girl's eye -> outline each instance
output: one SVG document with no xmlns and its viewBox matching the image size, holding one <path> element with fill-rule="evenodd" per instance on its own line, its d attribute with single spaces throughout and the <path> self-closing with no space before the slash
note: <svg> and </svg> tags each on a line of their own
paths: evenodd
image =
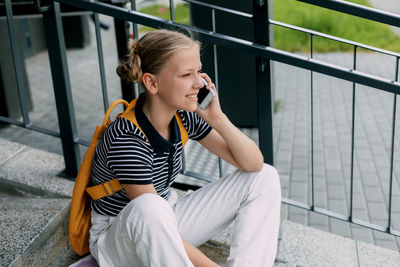
<svg viewBox="0 0 400 267">
<path fill-rule="evenodd" d="M 186 73 L 182 75 L 182 77 L 186 77 L 190 75 L 190 73 Z"/>
</svg>

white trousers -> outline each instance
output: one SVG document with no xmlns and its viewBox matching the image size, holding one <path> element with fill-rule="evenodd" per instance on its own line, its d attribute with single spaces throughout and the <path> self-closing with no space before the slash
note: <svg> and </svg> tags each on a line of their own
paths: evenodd
<svg viewBox="0 0 400 267">
<path fill-rule="evenodd" d="M 272 266 L 276 255 L 280 220 L 281 193 L 279 176 L 276 170 L 265 163 L 263 169 L 258 172 L 247 172 L 237 171 L 199 189 L 178 200 L 175 204 L 171 204 L 155 194 L 144 194 L 131 201 L 120 213 L 117 217 L 109 217 L 93 213 L 90 243 L 91 252 L 101 266 L 168 267 L 193 266 L 186 253 L 181 237 L 193 245 L 198 246 L 210 239 L 226 227 L 235 219 L 230 251 L 226 266 L 246 266 L 257 267 Z"/>
</svg>

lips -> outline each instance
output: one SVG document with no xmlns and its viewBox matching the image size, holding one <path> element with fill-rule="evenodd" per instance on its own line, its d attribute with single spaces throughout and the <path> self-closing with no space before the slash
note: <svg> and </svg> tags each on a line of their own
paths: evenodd
<svg viewBox="0 0 400 267">
<path fill-rule="evenodd" d="M 195 94 L 190 94 L 184 96 L 191 99 L 197 99 L 197 93 L 193 93 Z"/>
</svg>

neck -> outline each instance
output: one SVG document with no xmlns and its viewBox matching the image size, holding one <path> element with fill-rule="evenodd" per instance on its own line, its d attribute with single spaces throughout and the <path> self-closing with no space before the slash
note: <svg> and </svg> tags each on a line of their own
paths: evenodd
<svg viewBox="0 0 400 267">
<path fill-rule="evenodd" d="M 176 112 L 177 111 L 168 107 L 157 98 L 147 95 L 144 103 L 142 108 L 144 113 L 148 119 L 154 127 L 159 133 L 162 136 L 167 140 L 169 140 L 169 125 L 172 119 Z"/>
</svg>

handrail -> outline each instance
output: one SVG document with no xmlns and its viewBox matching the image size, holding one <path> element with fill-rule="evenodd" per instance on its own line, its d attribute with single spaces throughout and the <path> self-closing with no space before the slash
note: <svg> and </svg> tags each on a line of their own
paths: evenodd
<svg viewBox="0 0 400 267">
<path fill-rule="evenodd" d="M 135 11 L 114 6 L 110 9 L 110 5 L 102 3 L 79 0 L 69 1 L 71 0 L 56 0 L 57 2 L 82 8 L 106 15 L 112 16 L 123 20 L 130 21 L 155 28 L 167 28 L 174 29 L 183 28 L 193 32 L 205 38 L 210 42 L 219 45 L 228 47 L 250 53 L 256 56 L 268 59 L 325 74 L 334 76 L 338 78 L 397 94 L 400 94 L 400 83 L 373 75 L 315 59 L 299 55 L 274 48 L 261 45 L 248 41 L 230 36 L 185 25 Z"/>
<path fill-rule="evenodd" d="M 393 56 L 400 57 L 400 53 L 398 53 L 391 51 L 379 48 L 372 46 L 366 45 L 362 43 L 357 42 L 342 38 L 327 34 L 301 27 L 269 19 L 269 23 L 271 24 L 306 33 L 316 36 L 317 36 L 329 39 L 351 45 L 377 52 L 388 55 Z"/>
<path fill-rule="evenodd" d="M 223 12 L 248 18 L 253 18 L 253 15 L 248 13 L 243 12 L 227 8 L 216 5 L 210 4 L 195 0 L 183 0 L 186 2 L 197 5 L 210 8 L 213 9 L 218 10 Z"/>
<path fill-rule="evenodd" d="M 393 162 L 396 121 L 396 98 L 400 91 L 400 84 L 398 80 L 398 74 L 400 54 L 371 46 L 296 26 L 268 19 L 268 6 L 258 10 L 256 5 L 253 15 L 193 0 L 184 0 L 192 4 L 199 5 L 213 9 L 213 32 L 176 23 L 171 12 L 171 21 L 152 16 L 106 3 L 102 3 L 95 0 L 54 0 L 49 11 L 43 14 L 51 65 L 52 77 L 54 84 L 57 110 L 60 121 L 60 133 L 32 125 L 25 119 L 23 123 L 0 115 L 1 121 L 60 138 L 63 146 L 65 162 L 70 164 L 67 168 L 69 174 L 76 172 L 75 168 L 79 162 L 79 153 L 78 144 L 87 146 L 89 142 L 78 137 L 72 103 L 68 69 L 65 58 L 65 49 L 60 17 L 60 3 L 73 7 L 95 15 L 97 40 L 100 65 L 104 65 L 102 58 L 101 38 L 99 33 L 98 14 L 104 14 L 122 20 L 157 28 L 184 29 L 194 32 L 211 44 L 223 46 L 242 51 L 257 57 L 256 63 L 268 62 L 272 60 L 309 70 L 311 70 L 311 159 L 313 165 L 314 122 L 313 117 L 313 72 L 317 72 L 352 82 L 353 84 L 351 166 L 350 211 L 348 215 L 339 214 L 326 209 L 316 207 L 314 201 L 314 177 L 313 168 L 311 164 L 312 196 L 312 204 L 301 203 L 291 199 L 282 198 L 282 202 L 287 204 L 375 230 L 400 236 L 400 231 L 392 229 L 391 216 L 393 174 Z M 394 93 L 392 132 L 391 161 L 388 220 L 386 226 L 374 224 L 353 218 L 353 191 L 354 149 L 355 101 L 356 83 L 388 92 Z M 304 32 L 310 35 L 310 44 L 311 56 L 307 57 L 266 46 L 269 42 L 258 37 L 266 37 L 271 24 Z M 349 44 L 354 46 L 354 55 L 353 66 L 350 68 L 332 64 L 313 58 L 313 36 L 318 36 Z M 356 70 L 357 49 L 359 47 L 396 57 L 396 76 L 393 81 Z M 255 25 L 256 43 L 215 32 L 215 10 L 245 17 L 252 18 Z M 272 119 L 266 111 L 270 112 L 271 95 L 270 84 L 266 90 L 266 83 L 257 83 L 258 100 L 259 132 L 261 150 L 273 154 L 273 139 L 267 128 L 272 129 Z M 269 65 L 259 64 L 257 80 L 261 76 L 266 80 L 271 81 Z M 208 182 L 215 181 L 212 178 L 183 169 L 183 174 Z M 8 14 L 7 19 L 12 22 L 13 18 L 11 6 L 11 0 L 6 0 Z M 348 2 L 324 0 L 332 4 L 348 6 Z M 357 12 L 363 12 L 359 5 L 352 5 Z M 104 107 L 107 107 L 108 100 L 103 96 Z M 312 3 L 317 2 L 310 0 L 298 0 Z M 107 92 L 107 88 L 103 85 L 103 94 Z M 13 24 L 9 22 L 9 27 L 13 29 Z M 104 76 L 104 68 L 99 74 Z M 219 168 L 221 173 L 222 168 L 219 160 Z M 170 6 L 173 6 L 173 0 L 170 0 Z M 380 14 L 385 12 L 372 10 Z M 260 73 L 261 65 L 265 69 Z M 13 35 L 11 42 L 15 42 Z M 257 1 L 262 4 L 266 1 Z M 270 137 L 271 141 L 265 142 Z M 40 5 L 39 0 L 35 2 Z M 23 97 L 23 90 L 20 90 Z"/>
<path fill-rule="evenodd" d="M 400 27 L 400 15 L 361 5 L 341 0 L 296 0 L 302 2 L 321 7 L 333 10 L 367 19 L 387 24 L 398 27 Z"/>
</svg>

